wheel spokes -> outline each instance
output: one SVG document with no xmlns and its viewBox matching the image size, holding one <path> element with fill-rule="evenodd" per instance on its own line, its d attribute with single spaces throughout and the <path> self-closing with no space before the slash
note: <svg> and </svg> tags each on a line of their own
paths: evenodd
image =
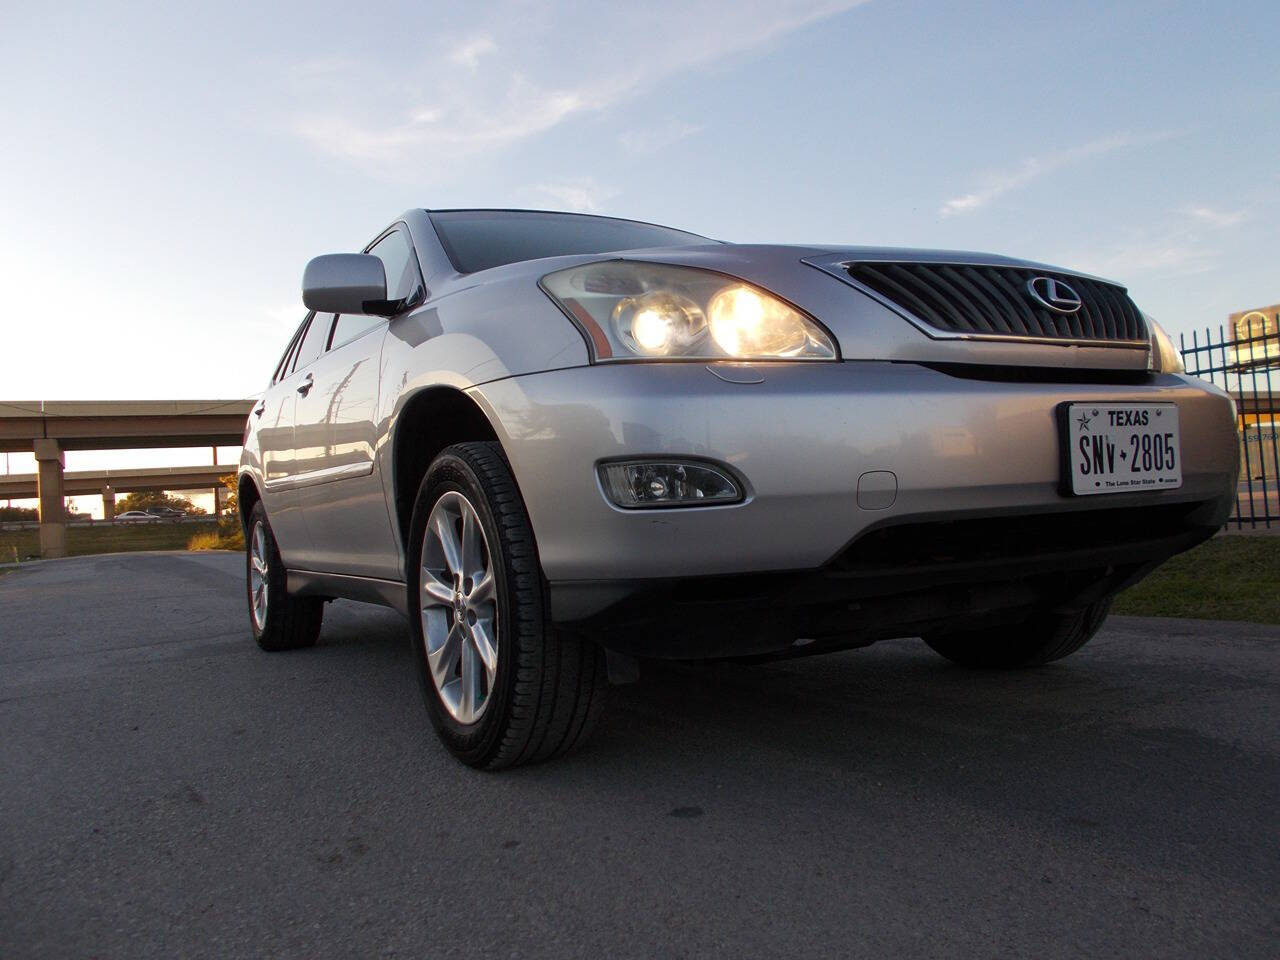
<svg viewBox="0 0 1280 960">
<path fill-rule="evenodd" d="M 264 524 L 260 522 L 254 524 L 249 545 L 249 587 L 252 619 L 256 628 L 260 630 L 264 628 L 268 601 L 268 570 Z"/>
<path fill-rule="evenodd" d="M 471 605 L 477 605 L 494 601 L 496 594 L 494 577 L 491 570 L 485 569 L 480 576 L 473 581 L 473 586 L 468 598 Z"/>
<path fill-rule="evenodd" d="M 422 548 L 420 569 L 420 613 L 427 665 L 443 706 L 459 723 L 474 724 L 483 713 L 494 690 L 500 656 L 497 586 L 493 569 L 493 557 L 481 518 L 472 504 L 461 492 L 447 491 L 436 501 L 428 518 Z"/>
<path fill-rule="evenodd" d="M 447 573 L 454 575 L 463 575 L 463 566 L 461 552 L 461 546 L 454 528 L 453 518 L 442 510 L 433 518 L 432 529 L 437 541 L 440 545 Z"/>
<path fill-rule="evenodd" d="M 439 687 L 443 687 L 454 675 L 464 646 L 461 629 L 455 622 L 448 630 L 441 644 L 434 650 L 428 649 L 427 653 L 429 664 Z"/>
<path fill-rule="evenodd" d="M 472 509 L 465 509 L 462 514 L 462 531 L 461 558 L 463 567 L 462 572 L 463 577 L 473 582 L 479 579 L 485 572 L 485 554 L 483 537 L 478 516 Z"/>
<path fill-rule="evenodd" d="M 469 722 L 474 719 L 478 700 L 477 682 L 480 672 L 476 663 L 477 658 L 474 645 L 470 643 L 463 643 L 460 668 L 460 692 L 458 708 L 458 719 L 462 722 Z"/>
<path fill-rule="evenodd" d="M 437 578 L 432 571 L 424 569 L 422 575 L 422 591 L 424 595 L 424 608 L 430 606 L 452 606 L 454 592 L 452 586 Z"/>
<path fill-rule="evenodd" d="M 491 638 L 492 621 L 479 619 L 470 629 L 474 647 L 479 658 L 483 665 L 488 685 L 491 690 L 495 678 L 497 666 L 497 650 Z"/>
</svg>

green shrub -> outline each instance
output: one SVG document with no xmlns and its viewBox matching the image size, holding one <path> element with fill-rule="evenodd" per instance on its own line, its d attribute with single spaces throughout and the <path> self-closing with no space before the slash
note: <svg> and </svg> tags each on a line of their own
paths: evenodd
<svg viewBox="0 0 1280 960">
<path fill-rule="evenodd" d="M 233 523 L 221 522 L 216 530 L 207 530 L 196 534 L 190 539 L 187 549 L 193 551 L 216 550 L 243 550 L 245 546 L 243 533 L 237 520 L 233 519 Z"/>
</svg>

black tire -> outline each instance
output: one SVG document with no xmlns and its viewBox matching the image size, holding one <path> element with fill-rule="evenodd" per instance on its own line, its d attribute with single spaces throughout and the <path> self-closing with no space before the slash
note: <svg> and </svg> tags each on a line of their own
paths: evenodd
<svg viewBox="0 0 1280 960">
<path fill-rule="evenodd" d="M 1107 597 L 1088 606 L 1074 616 L 1039 616 L 1018 624 L 985 630 L 925 637 L 926 643 L 937 653 L 959 665 L 974 668 L 1005 669 L 1033 667 L 1061 659 L 1077 651 L 1097 633 L 1105 620 L 1111 605 L 1111 598 Z"/>
<path fill-rule="evenodd" d="M 324 598 L 290 596 L 287 591 L 287 574 L 262 503 L 258 501 L 251 510 L 246 527 L 246 586 L 250 626 L 257 644 L 264 650 L 274 652 L 314 646 L 322 625 Z M 255 608 L 254 575 L 254 534 L 260 523 L 264 540 L 265 580 L 267 586 L 265 615 L 260 620 Z"/>
<path fill-rule="evenodd" d="M 434 729 L 448 750 L 460 761 L 475 768 L 496 769 L 543 761 L 566 753 L 588 740 L 602 710 L 607 684 L 604 652 L 594 643 L 554 631 L 548 617 L 548 598 L 532 528 L 509 464 L 497 442 L 467 442 L 448 447 L 432 462 L 416 494 L 407 552 L 408 607 L 415 660 L 425 702 Z M 451 492 L 462 495 L 478 517 L 484 534 L 486 563 L 496 586 L 490 609 L 497 617 L 492 643 L 498 655 L 493 679 L 485 691 L 482 711 L 471 723 L 459 723 L 436 683 L 428 658 L 423 609 L 422 560 L 429 519 L 438 502 Z M 458 617 L 443 603 L 433 608 L 446 625 L 458 623 Z"/>
</svg>

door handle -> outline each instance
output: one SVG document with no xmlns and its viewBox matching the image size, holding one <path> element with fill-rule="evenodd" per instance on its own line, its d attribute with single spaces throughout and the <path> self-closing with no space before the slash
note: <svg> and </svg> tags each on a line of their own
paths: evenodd
<svg viewBox="0 0 1280 960">
<path fill-rule="evenodd" d="M 313 375 L 309 372 L 297 387 L 297 391 L 300 395 L 305 396 L 309 393 L 314 383 Z"/>
</svg>

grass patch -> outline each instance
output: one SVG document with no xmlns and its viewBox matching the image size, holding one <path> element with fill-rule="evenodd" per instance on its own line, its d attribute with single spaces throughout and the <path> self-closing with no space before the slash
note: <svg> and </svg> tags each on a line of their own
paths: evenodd
<svg viewBox="0 0 1280 960">
<path fill-rule="evenodd" d="M 226 550 L 243 550 L 245 546 L 243 533 L 237 525 L 230 533 L 216 529 L 203 531 L 194 535 L 188 543 L 187 549 L 193 551 Z"/>
<path fill-rule="evenodd" d="M 1121 615 L 1231 620 L 1280 625 L 1280 537 L 1268 536 L 1228 535 L 1214 538 L 1188 552 L 1172 558 L 1143 581 L 1120 594 L 1113 605 L 1112 612 Z"/>
<path fill-rule="evenodd" d="M 67 553 L 71 556 L 106 553 L 158 550 L 186 550 L 193 535 L 191 527 L 183 524 L 103 525 L 69 527 L 66 533 Z M 12 531 L 0 531 L 0 560 L 11 563 L 15 558 L 15 550 L 20 561 L 39 557 L 39 533 L 37 528 Z"/>
</svg>

